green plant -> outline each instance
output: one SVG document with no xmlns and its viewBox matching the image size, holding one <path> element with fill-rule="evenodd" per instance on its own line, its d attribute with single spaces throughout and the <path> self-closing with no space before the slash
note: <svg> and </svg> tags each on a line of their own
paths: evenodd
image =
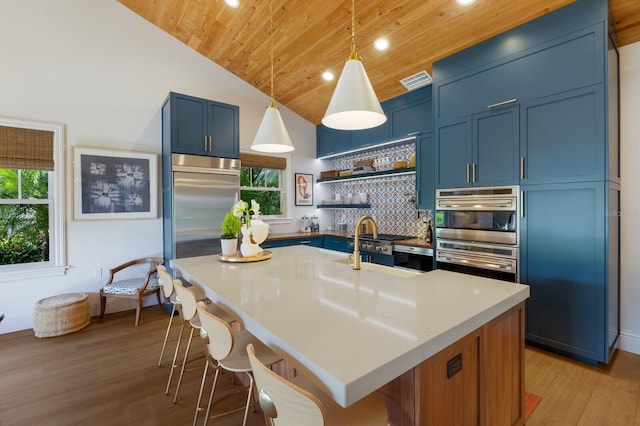
<svg viewBox="0 0 640 426">
<path fill-rule="evenodd" d="M 235 216 L 230 212 L 225 215 L 221 227 L 223 233 L 221 237 L 223 239 L 232 239 L 237 238 L 237 235 L 241 228 L 241 222 L 239 218 Z"/>
</svg>

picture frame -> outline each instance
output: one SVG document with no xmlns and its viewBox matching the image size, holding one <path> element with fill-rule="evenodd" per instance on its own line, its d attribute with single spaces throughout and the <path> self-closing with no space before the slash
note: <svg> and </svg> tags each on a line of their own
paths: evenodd
<svg viewBox="0 0 640 426">
<path fill-rule="evenodd" d="M 295 197 L 295 206 L 313 206 L 313 174 L 295 173 L 294 175 Z"/>
<path fill-rule="evenodd" d="M 158 155 L 154 153 L 134 152 L 124 152 L 102 149 L 83 147 L 74 147 L 73 152 L 73 204 L 74 220 L 81 220 L 148 219 L 157 218 L 158 210 L 158 195 L 157 191 L 158 179 Z"/>
</svg>

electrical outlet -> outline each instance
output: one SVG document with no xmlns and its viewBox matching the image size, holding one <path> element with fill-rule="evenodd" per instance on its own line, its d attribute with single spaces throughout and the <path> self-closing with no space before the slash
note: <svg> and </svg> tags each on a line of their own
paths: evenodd
<svg viewBox="0 0 640 426">
<path fill-rule="evenodd" d="M 94 269 L 94 277 L 98 278 L 103 276 L 102 273 L 102 269 L 101 267 Z"/>
<path fill-rule="evenodd" d="M 378 165 L 381 166 L 388 166 L 390 163 L 389 157 L 381 157 L 379 158 L 378 159 Z"/>
</svg>

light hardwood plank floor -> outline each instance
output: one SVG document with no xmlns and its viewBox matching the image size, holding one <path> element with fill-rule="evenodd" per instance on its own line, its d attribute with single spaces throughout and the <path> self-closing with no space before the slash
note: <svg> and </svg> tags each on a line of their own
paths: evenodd
<svg viewBox="0 0 640 426">
<path fill-rule="evenodd" d="M 191 425 L 205 359 L 194 360 L 189 365 L 194 368 L 186 373 L 177 403 L 172 402 L 178 370 L 169 396 L 163 395 L 179 326 L 176 318 L 162 367 L 156 367 L 168 318 L 167 313 L 155 306 L 144 309 L 140 325 L 134 328 L 134 312 L 125 312 L 107 315 L 101 324 L 95 317 L 87 328 L 69 335 L 42 339 L 35 338 L 32 330 L 0 335 L 0 426 L 27 425 Z M 640 426 L 640 355 L 618 351 L 608 366 L 593 367 L 533 348 L 526 348 L 526 389 L 542 396 L 540 404 L 528 422 L 528 426 L 547 425 L 601 425 Z M 214 412 L 242 406 L 246 395 L 241 385 L 231 383 L 231 374 L 223 374 L 216 394 Z M 242 420 L 242 412 L 209 421 L 214 425 L 239 425 Z M 204 353 L 200 339 L 193 339 L 191 360 Z M 250 413 L 249 425 L 264 425 L 262 414 L 258 410 Z M 207 399 L 211 383 L 210 376 L 205 392 Z M 203 423 L 204 413 L 200 413 L 199 424 Z"/>
</svg>

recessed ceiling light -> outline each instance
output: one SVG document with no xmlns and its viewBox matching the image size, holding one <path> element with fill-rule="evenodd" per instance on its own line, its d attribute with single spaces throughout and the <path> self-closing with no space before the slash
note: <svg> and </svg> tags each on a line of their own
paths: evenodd
<svg viewBox="0 0 640 426">
<path fill-rule="evenodd" d="M 330 81 L 334 80 L 334 75 L 333 73 L 329 71 L 326 71 L 322 73 L 323 80 Z"/>
<path fill-rule="evenodd" d="M 459 5 L 464 6 L 469 5 L 475 2 L 475 0 L 456 0 L 456 1 Z"/>
<path fill-rule="evenodd" d="M 374 41 L 374 46 L 377 50 L 382 51 L 387 50 L 389 47 L 389 42 L 387 39 L 383 38 L 379 38 Z"/>
<path fill-rule="evenodd" d="M 239 7 L 239 0 L 225 0 L 225 1 L 228 5 L 232 7 L 237 8 Z"/>
</svg>

